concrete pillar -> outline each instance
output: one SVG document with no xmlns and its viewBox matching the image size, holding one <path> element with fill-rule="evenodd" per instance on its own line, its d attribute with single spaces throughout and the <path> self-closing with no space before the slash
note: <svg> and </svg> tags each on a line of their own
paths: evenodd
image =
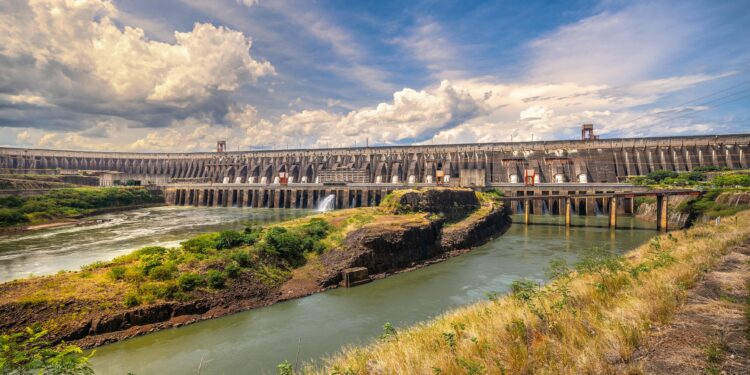
<svg viewBox="0 0 750 375">
<path fill-rule="evenodd" d="M 366 189 L 366 188 L 362 190 L 362 206 L 364 207 L 368 207 L 370 206 L 369 195 L 369 189 Z"/>
<path fill-rule="evenodd" d="M 660 194 L 657 197 L 657 230 L 666 232 L 668 229 L 668 196 Z"/>
<path fill-rule="evenodd" d="M 198 206 L 202 206 L 204 204 L 205 194 L 205 190 L 203 189 L 199 189 L 198 192 L 198 200 L 196 205 Z"/>
<path fill-rule="evenodd" d="M 214 189 L 213 194 L 214 198 L 213 201 L 213 205 L 214 207 L 218 207 L 220 206 L 219 197 L 219 190 L 221 189 Z"/>
<path fill-rule="evenodd" d="M 527 200 L 524 200 L 524 222 L 527 226 L 530 222 L 530 212 L 529 214 L 530 208 L 530 202 L 527 198 Z"/>
<path fill-rule="evenodd" d="M 250 203 L 250 193 L 249 189 L 243 189 L 242 192 L 242 206 L 245 207 L 249 207 Z"/>
<path fill-rule="evenodd" d="M 273 201 L 273 205 L 272 207 L 276 208 L 280 207 L 279 205 L 279 201 L 280 197 L 279 190 L 272 190 L 274 193 Z"/>
<path fill-rule="evenodd" d="M 595 216 L 596 214 L 596 209 L 597 211 L 596 205 L 597 203 L 595 198 L 585 198 L 586 213 L 584 214 L 587 216 Z"/>
<path fill-rule="evenodd" d="M 616 227 L 617 215 L 617 197 L 614 196 L 610 198 L 609 217 L 609 227 L 613 229 L 617 228 Z"/>
<path fill-rule="evenodd" d="M 571 213 L 571 202 L 572 198 L 565 198 L 564 201 L 565 222 L 565 224 L 566 228 L 571 226 L 571 218 L 572 220 Z"/>
</svg>

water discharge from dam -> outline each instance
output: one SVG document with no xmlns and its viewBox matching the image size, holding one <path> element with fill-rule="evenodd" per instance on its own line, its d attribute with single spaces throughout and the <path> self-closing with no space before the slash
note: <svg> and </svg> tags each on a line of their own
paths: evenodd
<svg viewBox="0 0 750 375">
<path fill-rule="evenodd" d="M 294 363 L 299 350 L 299 362 L 315 360 L 338 351 L 342 345 L 363 344 L 373 340 L 386 322 L 402 327 L 432 318 L 450 309 L 484 299 L 487 292 L 506 292 L 514 280 L 525 278 L 543 281 L 545 269 L 551 260 L 560 258 L 575 261 L 583 249 L 598 246 L 617 252 L 625 252 L 643 243 L 657 233 L 650 228 L 654 225 L 624 217 L 616 231 L 607 230 L 607 219 L 603 217 L 574 217 L 574 225 L 587 225 L 568 229 L 559 225 L 561 217 L 553 215 L 534 216 L 534 225 L 514 225 L 503 236 L 466 254 L 435 265 L 400 274 L 355 288 L 332 290 L 307 297 L 178 328 L 166 330 L 98 348 L 92 363 L 97 373 L 173 374 L 196 373 L 200 364 L 202 374 L 275 374 L 275 365 L 285 360 Z M 514 222 L 523 222 L 523 217 L 514 217 Z"/>
<path fill-rule="evenodd" d="M 330 194 L 324 198 L 319 204 L 317 210 L 317 211 L 322 212 L 333 210 L 335 207 L 335 200 L 336 196 L 334 194 Z"/>
</svg>

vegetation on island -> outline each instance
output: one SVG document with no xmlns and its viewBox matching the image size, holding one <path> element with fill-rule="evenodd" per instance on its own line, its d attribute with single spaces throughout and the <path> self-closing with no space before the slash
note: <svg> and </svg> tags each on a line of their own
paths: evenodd
<svg viewBox="0 0 750 375">
<path fill-rule="evenodd" d="M 163 201 L 161 197 L 144 188 L 126 188 L 122 187 L 102 188 L 95 188 L 77 188 L 55 189 L 44 194 L 31 196 L 6 196 L 0 197 L 0 227 L 4 227 L 22 224 L 38 224 L 56 219 L 76 217 L 94 212 L 102 209 L 154 203 L 159 203 Z"/>
<path fill-rule="evenodd" d="M 708 188 L 735 188 L 750 187 L 750 175 L 745 171 L 734 171 L 726 170 L 711 166 L 699 166 L 690 171 L 684 172 L 679 172 L 668 170 L 656 170 L 651 172 L 644 176 L 633 177 L 628 180 L 636 185 L 647 186 L 658 188 L 681 187 Z"/>
<path fill-rule="evenodd" d="M 542 286 L 526 279 L 514 282 L 510 294 L 502 298 L 491 292 L 488 302 L 480 302 L 445 314 L 437 319 L 408 328 L 396 329 L 387 323 L 379 340 L 367 346 L 346 348 L 339 354 L 325 361 L 323 369 L 311 364 L 302 371 L 308 374 L 429 373 L 438 374 L 533 373 L 573 374 L 622 372 L 639 373 L 638 369 L 628 365 L 636 349 L 645 343 L 650 328 L 667 323 L 686 295 L 686 290 L 732 246 L 750 238 L 750 212 L 745 211 L 716 225 L 704 225 L 655 237 L 648 243 L 622 256 L 598 248 L 590 249 L 577 264 L 569 265 L 562 261 L 552 261 L 548 273 L 552 281 Z"/>
<path fill-rule="evenodd" d="M 98 262 L 82 267 L 79 272 L 62 271 L 55 275 L 17 280 L 0 285 L 0 297 L 7 303 L 17 303 L 30 308 L 37 306 L 55 306 L 62 301 L 81 301 L 81 306 L 73 312 L 57 313 L 50 319 L 40 322 L 44 329 L 54 332 L 89 315 L 166 301 L 189 301 L 205 297 L 229 288 L 235 283 L 243 285 L 259 282 L 259 287 L 273 288 L 290 279 L 293 271 L 304 266 L 311 268 L 320 267 L 319 257 L 322 253 L 343 248 L 343 242 L 349 232 L 370 225 L 402 227 L 406 225 L 429 222 L 440 217 L 424 212 L 395 214 L 383 207 L 370 207 L 334 211 L 266 226 L 251 225 L 240 231 L 230 230 L 200 235 L 184 241 L 177 247 L 148 246 L 106 262 Z M 483 211 L 486 207 L 481 207 L 475 211 Z"/>
</svg>

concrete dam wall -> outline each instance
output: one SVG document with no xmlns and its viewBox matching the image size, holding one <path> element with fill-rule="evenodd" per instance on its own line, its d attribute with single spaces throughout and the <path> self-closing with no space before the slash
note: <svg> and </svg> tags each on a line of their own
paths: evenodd
<svg viewBox="0 0 750 375">
<path fill-rule="evenodd" d="M 525 169 L 535 169 L 537 183 L 613 183 L 623 180 L 626 176 L 643 175 L 655 170 L 689 171 L 698 166 L 712 166 L 734 169 L 750 168 L 747 154 L 750 149 L 750 134 L 735 135 L 616 139 L 577 141 L 553 141 L 441 145 L 370 147 L 327 149 L 194 153 L 132 153 L 71 151 L 7 148 L 0 148 L 0 170 L 27 171 L 57 169 L 104 171 L 116 172 L 111 179 L 134 179 L 146 184 L 161 184 L 178 182 L 209 183 L 274 184 L 284 177 L 292 184 L 337 182 L 358 183 L 433 184 L 440 175 L 448 185 L 485 186 L 502 183 L 521 183 Z"/>
</svg>

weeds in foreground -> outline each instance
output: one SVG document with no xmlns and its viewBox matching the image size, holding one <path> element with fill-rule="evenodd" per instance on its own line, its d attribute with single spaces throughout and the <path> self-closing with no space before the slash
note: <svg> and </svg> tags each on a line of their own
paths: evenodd
<svg viewBox="0 0 750 375">
<path fill-rule="evenodd" d="M 93 355 L 93 351 L 88 355 L 84 355 L 81 349 L 77 346 L 62 344 L 51 347 L 49 342 L 44 339 L 48 332 L 37 327 L 27 327 L 23 332 L 7 335 L 0 335 L 0 374 L 35 374 L 64 375 L 93 374 L 93 370 L 89 367 L 88 362 Z"/>
</svg>

